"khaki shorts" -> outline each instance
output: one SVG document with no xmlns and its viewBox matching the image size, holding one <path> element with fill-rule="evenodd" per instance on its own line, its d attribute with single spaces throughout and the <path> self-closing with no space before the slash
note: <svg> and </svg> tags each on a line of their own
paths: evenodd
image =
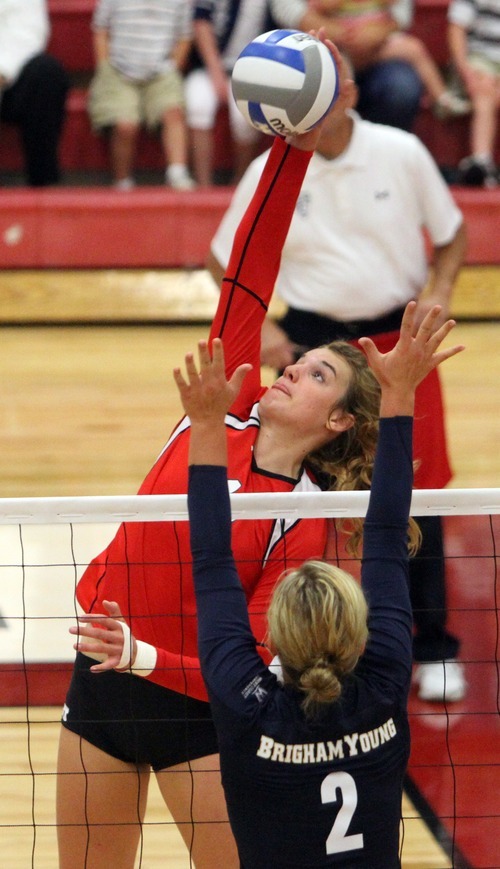
<svg viewBox="0 0 500 869">
<path fill-rule="evenodd" d="M 184 98 L 183 81 L 177 70 L 171 70 L 146 81 L 135 81 L 128 79 L 110 65 L 108 61 L 104 61 L 99 66 L 90 85 L 88 109 L 92 125 L 97 130 L 113 126 L 120 120 L 138 124 L 145 124 L 150 130 L 160 126 L 166 110 L 177 107 L 184 107 Z"/>
<path fill-rule="evenodd" d="M 490 75 L 497 78 L 500 78 L 500 63 L 480 55 L 471 54 L 468 59 L 470 66 L 479 71 Z"/>
</svg>

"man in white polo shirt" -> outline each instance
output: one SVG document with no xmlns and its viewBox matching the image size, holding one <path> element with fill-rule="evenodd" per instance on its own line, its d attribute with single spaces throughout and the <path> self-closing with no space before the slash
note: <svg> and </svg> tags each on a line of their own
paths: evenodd
<svg viewBox="0 0 500 869">
<path fill-rule="evenodd" d="M 283 252 L 276 291 L 289 307 L 279 323 L 267 320 L 263 334 L 263 363 L 281 370 L 305 349 L 337 339 L 353 340 L 369 334 L 383 351 L 395 345 L 404 306 L 411 299 L 419 299 L 418 322 L 433 304 L 441 304 L 443 322 L 448 316 L 452 289 L 464 257 L 466 243 L 463 218 L 428 151 L 414 135 L 393 127 L 362 121 L 353 109 L 357 99 L 356 86 L 350 81 L 344 101 L 335 105 L 307 172 Z M 460 700 L 465 694 L 465 683 L 461 665 L 456 661 L 460 641 L 446 630 L 446 600 L 442 526 L 439 516 L 420 519 L 424 542 L 411 568 L 412 595 L 416 633 L 414 647 L 419 696 L 427 700 Z M 448 459 L 440 382 L 436 371 L 417 390 L 414 442 L 416 488 L 442 488 L 452 477 Z M 237 188 L 231 204 L 213 240 L 208 266 L 218 284 L 228 259 L 234 231 L 259 178 L 266 155 L 255 159 Z M 433 248 L 432 271 L 429 279 L 428 253 L 424 228 Z"/>
</svg>

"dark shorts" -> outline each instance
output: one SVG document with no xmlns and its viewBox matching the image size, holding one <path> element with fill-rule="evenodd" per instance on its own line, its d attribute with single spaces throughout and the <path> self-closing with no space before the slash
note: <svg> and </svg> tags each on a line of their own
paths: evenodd
<svg viewBox="0 0 500 869">
<path fill-rule="evenodd" d="M 78 652 L 66 700 L 62 724 L 109 755 L 128 763 L 149 765 L 156 771 L 194 759 L 218 753 L 218 746 L 209 703 L 197 700 L 170 690 L 140 677 L 113 671 L 95 674 L 88 669 L 96 662 Z"/>
</svg>

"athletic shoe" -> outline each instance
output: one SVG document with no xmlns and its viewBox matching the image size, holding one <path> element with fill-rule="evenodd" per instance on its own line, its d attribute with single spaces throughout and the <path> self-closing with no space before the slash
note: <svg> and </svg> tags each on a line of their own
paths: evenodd
<svg viewBox="0 0 500 869">
<path fill-rule="evenodd" d="M 462 664 L 454 660 L 428 662 L 419 664 L 415 671 L 414 679 L 418 686 L 418 695 L 419 699 L 431 702 L 457 702 L 464 698 L 467 688 Z"/>
<path fill-rule="evenodd" d="M 179 164 L 168 167 L 165 174 L 166 183 L 173 189 L 181 191 L 187 191 L 196 189 L 196 184 L 185 166 Z"/>
<path fill-rule="evenodd" d="M 498 183 L 498 172 L 492 160 L 488 159 L 483 159 L 472 156 L 468 156 L 459 162 L 458 171 L 458 183 L 467 186 L 485 187 L 489 189 L 495 188 Z"/>
<path fill-rule="evenodd" d="M 123 192 L 127 192 L 131 190 L 135 187 L 135 183 L 133 177 L 127 177 L 114 182 L 115 189 Z"/>
<path fill-rule="evenodd" d="M 470 113 L 471 109 L 471 105 L 470 101 L 456 94 L 449 90 L 445 90 L 434 104 L 433 109 L 435 116 L 442 120 L 446 120 L 464 116 Z"/>
</svg>

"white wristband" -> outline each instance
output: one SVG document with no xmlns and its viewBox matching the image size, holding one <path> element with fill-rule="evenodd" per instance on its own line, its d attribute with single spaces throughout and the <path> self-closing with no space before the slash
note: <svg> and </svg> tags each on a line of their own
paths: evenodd
<svg viewBox="0 0 500 869">
<path fill-rule="evenodd" d="M 140 640 L 136 640 L 137 652 L 134 664 L 132 668 L 132 673 L 141 677 L 147 677 L 156 668 L 157 656 L 157 649 L 152 645 Z"/>
<path fill-rule="evenodd" d="M 120 660 L 115 669 L 121 670 L 129 668 L 133 649 L 131 633 L 129 625 L 122 621 L 118 621 L 123 633 L 123 642 L 124 640 L 123 648 Z"/>
<path fill-rule="evenodd" d="M 133 649 L 132 636 L 129 626 L 124 622 L 119 622 L 123 632 L 124 644 L 121 657 L 119 662 L 115 669 L 120 670 L 128 670 L 135 675 L 142 677 L 148 676 L 156 667 L 157 655 L 156 647 L 143 641 L 136 640 L 136 657 L 133 665 L 131 667 L 131 657 Z"/>
</svg>

